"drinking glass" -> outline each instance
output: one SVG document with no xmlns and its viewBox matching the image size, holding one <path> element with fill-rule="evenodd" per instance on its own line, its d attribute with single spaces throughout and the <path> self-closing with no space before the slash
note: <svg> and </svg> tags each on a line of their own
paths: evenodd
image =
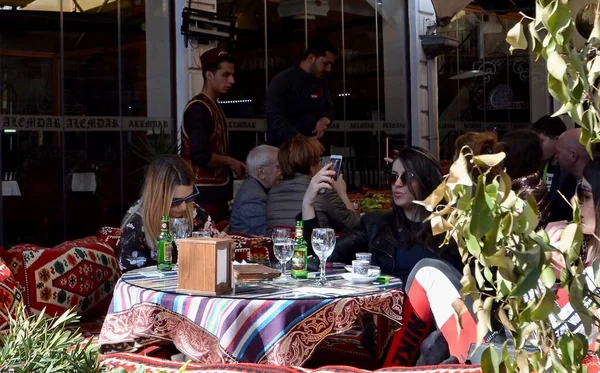
<svg viewBox="0 0 600 373">
<path fill-rule="evenodd" d="M 190 222 L 187 218 L 171 218 L 170 221 L 170 230 L 174 241 L 175 240 L 190 237 L 192 229 Z"/>
<path fill-rule="evenodd" d="M 196 231 L 192 232 L 192 237 L 197 238 L 206 237 L 210 238 L 211 237 L 211 233 L 207 230 L 199 230 L 201 231 Z"/>
<path fill-rule="evenodd" d="M 320 273 L 319 286 L 328 286 L 325 275 L 325 267 L 327 258 L 332 254 L 336 243 L 336 238 L 334 230 L 330 228 L 318 228 L 313 230 L 311 237 L 311 241 L 313 250 L 320 260 Z"/>
<path fill-rule="evenodd" d="M 279 262 L 281 267 L 281 276 L 279 281 L 283 281 L 287 280 L 286 275 L 286 265 L 293 255 L 293 242 L 291 236 L 291 230 L 288 228 L 274 228 L 272 232 L 273 251 L 275 256 Z"/>
</svg>

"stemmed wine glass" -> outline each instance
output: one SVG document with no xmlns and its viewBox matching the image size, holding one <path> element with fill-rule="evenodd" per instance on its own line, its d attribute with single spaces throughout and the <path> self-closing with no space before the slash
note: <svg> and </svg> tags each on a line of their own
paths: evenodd
<svg viewBox="0 0 600 373">
<path fill-rule="evenodd" d="M 291 230 L 288 228 L 273 228 L 272 235 L 273 249 L 275 256 L 280 263 L 281 269 L 281 278 L 277 281 L 287 281 L 286 270 L 286 265 L 293 255 L 293 242 L 291 236 Z"/>
<path fill-rule="evenodd" d="M 320 273 L 319 286 L 328 286 L 328 284 L 325 275 L 326 260 L 333 252 L 336 242 L 335 230 L 329 228 L 317 228 L 312 231 L 311 240 L 312 246 L 315 253 L 318 257 L 320 261 Z"/>
</svg>

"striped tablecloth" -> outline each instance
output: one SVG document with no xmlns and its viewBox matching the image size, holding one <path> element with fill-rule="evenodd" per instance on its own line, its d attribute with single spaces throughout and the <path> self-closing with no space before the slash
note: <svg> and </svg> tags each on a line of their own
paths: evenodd
<svg viewBox="0 0 600 373">
<path fill-rule="evenodd" d="M 151 267 L 125 273 L 115 288 L 112 302 L 101 332 L 99 344 L 106 345 L 135 342 L 139 339 L 158 338 L 172 341 L 183 352 L 198 361 L 210 363 L 229 362 L 256 362 L 300 367 L 310 356 L 317 345 L 328 336 L 349 330 L 362 313 L 372 313 L 389 319 L 392 329 L 397 330 L 401 324 L 403 293 L 400 282 L 394 278 L 389 284 L 351 285 L 338 274 L 327 276 L 333 286 L 326 288 L 314 287 L 311 280 L 298 281 L 294 280 L 284 284 L 264 283 L 236 286 L 235 293 L 222 297 L 211 297 L 177 293 L 177 271 L 159 272 Z"/>
</svg>

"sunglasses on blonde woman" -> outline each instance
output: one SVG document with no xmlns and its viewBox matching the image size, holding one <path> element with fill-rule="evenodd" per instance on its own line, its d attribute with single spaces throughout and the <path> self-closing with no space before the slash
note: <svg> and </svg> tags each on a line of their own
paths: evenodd
<svg viewBox="0 0 600 373">
<path fill-rule="evenodd" d="M 184 198 L 174 198 L 172 201 L 171 207 L 173 208 L 178 206 L 185 202 L 186 203 L 193 202 L 198 195 L 199 195 L 199 191 L 196 185 L 194 185 L 193 188 L 193 193 L 190 195 Z"/>
<path fill-rule="evenodd" d="M 415 175 L 406 171 L 401 174 L 400 175 L 396 173 L 388 173 L 386 179 L 388 184 L 391 186 L 395 185 L 398 179 L 400 179 L 401 185 L 403 186 L 407 185 L 408 181 L 409 181 L 416 176 Z"/>
</svg>

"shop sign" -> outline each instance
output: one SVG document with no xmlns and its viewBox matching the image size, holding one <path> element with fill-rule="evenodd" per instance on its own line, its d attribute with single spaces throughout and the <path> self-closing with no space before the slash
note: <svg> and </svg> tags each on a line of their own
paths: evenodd
<svg viewBox="0 0 600 373">
<path fill-rule="evenodd" d="M 267 131 L 266 119 L 253 119 L 237 118 L 232 119 L 228 119 L 228 129 L 231 131 L 248 131 L 253 132 L 257 131 L 259 132 L 263 132 Z"/>
<path fill-rule="evenodd" d="M 404 133 L 405 131 L 405 124 L 401 122 L 383 122 L 382 125 L 382 131 L 386 132 L 388 134 L 393 134 Z"/>
<path fill-rule="evenodd" d="M 119 131 L 120 122 L 118 117 L 65 117 L 65 131 Z"/>
<path fill-rule="evenodd" d="M 25 130 L 30 131 L 62 131 L 62 118 L 58 116 L 36 116 L 14 115 L 0 115 L 0 122 L 3 129 Z"/>
<path fill-rule="evenodd" d="M 10 129 L 20 131 L 68 131 L 73 132 L 118 131 L 122 129 L 124 131 L 146 131 L 170 133 L 173 121 L 169 118 L 129 117 L 108 117 L 96 116 L 92 117 L 76 116 L 43 116 L 13 115 L 0 115 L 0 129 Z"/>
<path fill-rule="evenodd" d="M 135 117 L 123 117 L 122 120 L 124 125 L 123 130 L 126 131 L 151 131 L 158 132 L 169 133 L 171 128 L 171 118 L 157 118 Z"/>
</svg>

